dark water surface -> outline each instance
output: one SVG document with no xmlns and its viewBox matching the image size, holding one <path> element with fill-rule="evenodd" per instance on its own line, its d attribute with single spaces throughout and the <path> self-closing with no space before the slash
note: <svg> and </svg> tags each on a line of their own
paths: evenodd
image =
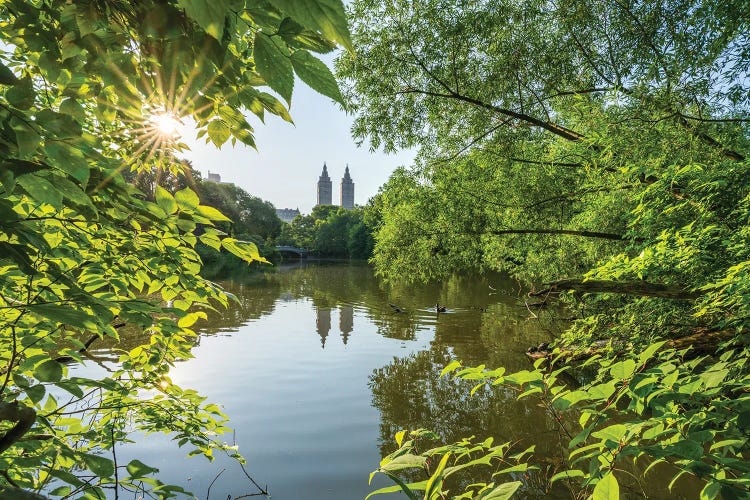
<svg viewBox="0 0 750 500">
<path fill-rule="evenodd" d="M 247 460 L 246 470 L 277 499 L 362 499 L 375 488 L 393 484 L 379 476 L 368 486 L 368 477 L 383 456 L 395 449 L 394 434 L 401 429 L 429 428 L 450 442 L 465 436 L 495 437 L 496 442 L 519 441 L 518 451 L 535 444 L 537 461 L 551 472 L 560 467 L 560 443 L 554 421 L 532 398 L 517 403 L 515 391 L 469 393 L 472 385 L 438 377 L 441 369 L 455 357 L 467 365 L 505 366 L 509 371 L 531 366 L 524 353 L 528 346 L 551 340 L 565 326 L 532 318 L 522 302 L 517 285 L 498 276 L 454 278 L 441 283 L 389 288 L 376 279 L 368 265 L 334 265 L 286 267 L 253 283 L 222 283 L 241 303 L 199 325 L 199 344 L 192 350 L 195 358 L 179 364 L 169 374 L 175 383 L 197 390 L 229 414 L 235 434 L 223 438 L 235 442 Z M 136 436 L 136 443 L 117 451 L 126 461 L 130 455 L 160 469 L 160 479 L 181 485 L 205 500 L 211 481 L 210 498 L 227 499 L 256 491 L 235 462 L 221 455 L 212 463 L 201 457 L 190 458 L 166 436 Z M 543 490 L 535 490 L 532 475 L 526 497 L 544 497 Z M 435 302 L 448 306 L 446 314 L 435 314 Z M 407 310 L 396 314 L 389 303 Z"/>
</svg>

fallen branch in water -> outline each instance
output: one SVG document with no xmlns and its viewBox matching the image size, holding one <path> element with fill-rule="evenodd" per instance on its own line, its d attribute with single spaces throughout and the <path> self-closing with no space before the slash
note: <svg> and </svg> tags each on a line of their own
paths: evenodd
<svg viewBox="0 0 750 500">
<path fill-rule="evenodd" d="M 700 297 L 702 293 L 677 286 L 643 281 L 628 281 L 624 282 L 604 280 L 563 279 L 545 284 L 548 288 L 535 292 L 529 292 L 529 296 L 538 297 L 565 291 L 573 291 L 587 293 L 609 293 L 655 297 L 683 300 L 688 300 Z"/>
</svg>

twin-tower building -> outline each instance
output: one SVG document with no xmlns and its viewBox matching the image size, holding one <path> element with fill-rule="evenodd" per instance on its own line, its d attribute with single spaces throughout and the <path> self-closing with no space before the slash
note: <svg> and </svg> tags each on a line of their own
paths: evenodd
<svg viewBox="0 0 750 500">
<path fill-rule="evenodd" d="M 324 163 L 322 174 L 320 176 L 317 185 L 317 205 L 332 205 L 332 182 L 328 174 L 327 165 Z M 348 166 L 347 164 L 344 176 L 341 181 L 340 188 L 340 206 L 346 209 L 352 209 L 354 206 L 354 184 L 350 175 Z"/>
</svg>

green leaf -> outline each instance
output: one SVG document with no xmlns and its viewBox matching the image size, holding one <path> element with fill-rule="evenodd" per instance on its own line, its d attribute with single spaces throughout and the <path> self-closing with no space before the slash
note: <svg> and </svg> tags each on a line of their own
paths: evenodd
<svg viewBox="0 0 750 500">
<path fill-rule="evenodd" d="M 265 109 L 278 116 L 290 123 L 294 123 L 286 107 L 272 95 L 264 92 L 260 92 L 257 97 Z"/>
<path fill-rule="evenodd" d="M 174 198 L 167 190 L 162 187 L 157 185 L 154 192 L 157 205 L 169 215 L 174 214 L 177 210 L 177 204 Z"/>
<path fill-rule="evenodd" d="M 271 88 L 277 92 L 290 104 L 294 83 L 293 67 L 289 55 L 289 51 L 285 43 L 279 37 L 271 37 L 261 31 L 255 34 L 254 45 L 254 58 L 257 71 Z"/>
<path fill-rule="evenodd" d="M 197 209 L 199 214 L 213 221 L 232 221 L 217 209 L 211 206 L 203 205 L 197 206 Z"/>
<path fill-rule="evenodd" d="M 52 304 L 34 304 L 27 306 L 31 311 L 39 315 L 59 323 L 83 329 L 89 329 L 93 330 L 97 328 L 97 317 L 71 307 L 67 306 Z"/>
<path fill-rule="evenodd" d="M 178 0 L 178 4 L 184 9 L 186 14 L 192 19 L 208 34 L 220 41 L 222 40 L 227 12 L 230 4 L 230 0 Z"/>
<path fill-rule="evenodd" d="M 15 133 L 16 139 L 16 143 L 18 146 L 20 156 L 24 157 L 33 154 L 37 149 L 41 141 L 41 136 L 29 125 L 25 122 L 15 117 L 11 121 L 11 127 Z"/>
<path fill-rule="evenodd" d="M 87 194 L 82 191 L 79 187 L 69 180 L 58 175 L 50 176 L 56 188 L 58 189 L 65 199 L 67 199 L 74 204 L 81 206 L 86 206 L 95 212 L 96 210 L 92 201 Z"/>
<path fill-rule="evenodd" d="M 130 461 L 126 467 L 128 472 L 132 478 L 140 478 L 147 475 L 159 472 L 159 469 L 151 467 L 136 459 Z"/>
<path fill-rule="evenodd" d="M 293 18 L 298 23 L 314 31 L 318 31 L 328 38 L 338 42 L 351 52 L 354 51 L 348 27 L 343 3 L 339 0 L 274 0 L 274 4 Z"/>
<path fill-rule="evenodd" d="M 59 210 L 62 208 L 62 193 L 58 190 L 46 179 L 35 174 L 26 174 L 17 178 L 16 181 L 30 197 L 39 202 L 47 203 Z"/>
<path fill-rule="evenodd" d="M 642 364 L 649 360 L 667 341 L 662 341 L 650 344 L 643 352 L 639 354 L 638 359 L 640 364 Z"/>
<path fill-rule="evenodd" d="M 404 493 L 411 500 L 419 500 L 419 497 L 415 494 L 413 490 L 420 491 L 425 489 L 427 481 L 406 484 L 397 476 L 387 472 L 382 472 L 397 484 L 396 486 L 385 487 L 372 492 L 365 497 L 366 500 L 373 496 L 383 494 L 392 493 L 400 491 Z"/>
<path fill-rule="evenodd" d="M 226 123 L 223 120 L 217 119 L 212 121 L 208 124 L 207 131 L 208 135 L 210 139 L 217 147 L 221 147 L 228 140 L 230 136 L 230 130 Z"/>
<path fill-rule="evenodd" d="M 86 465 L 93 473 L 102 478 L 108 478 L 114 475 L 114 465 L 113 461 L 107 458 L 97 455 L 86 453 L 81 453 L 81 456 Z"/>
<path fill-rule="evenodd" d="M 175 193 L 174 197 L 177 203 L 180 208 L 185 208 L 194 209 L 198 207 L 199 203 L 199 199 L 197 194 L 189 188 L 185 188 L 180 190 Z"/>
<path fill-rule="evenodd" d="M 44 109 L 37 113 L 36 121 L 39 125 L 59 138 L 67 138 L 78 137 L 82 135 L 82 128 L 80 124 L 69 115 L 55 112 L 49 109 Z"/>
<path fill-rule="evenodd" d="M 10 70 L 7 66 L 0 62 L 0 84 L 5 85 L 15 85 L 19 81 L 15 74 Z"/>
<path fill-rule="evenodd" d="M 441 377 L 447 374 L 456 370 L 456 369 L 461 367 L 461 362 L 457 360 L 453 360 L 447 365 L 442 370 L 440 375 Z"/>
<path fill-rule="evenodd" d="M 563 471 L 556 474 L 550 479 L 550 483 L 554 483 L 558 480 L 565 479 L 580 477 L 584 477 L 585 475 L 583 471 L 576 469 L 572 469 L 570 470 Z"/>
<path fill-rule="evenodd" d="M 403 442 L 404 437 L 406 433 L 406 430 L 400 430 L 402 431 L 398 431 L 395 435 L 395 439 L 399 447 L 401 447 Z"/>
<path fill-rule="evenodd" d="M 36 403 L 40 402 L 43 398 L 46 392 L 45 386 L 41 384 L 37 384 L 26 389 L 25 391 L 27 395 L 32 402 Z"/>
<path fill-rule="evenodd" d="M 740 413 L 737 418 L 737 426 L 741 429 L 746 430 L 750 430 L 750 410 L 745 410 Z"/>
<path fill-rule="evenodd" d="M 425 489 L 425 498 L 431 498 L 432 491 L 441 491 L 443 480 L 443 472 L 447 465 L 448 461 L 452 455 L 449 451 L 441 459 L 432 475 L 428 480 Z"/>
<path fill-rule="evenodd" d="M 705 486 L 700 493 L 700 500 L 713 500 L 718 497 L 720 492 L 722 488 L 722 484 L 718 481 L 709 481 Z"/>
<path fill-rule="evenodd" d="M 67 173 L 80 182 L 83 186 L 87 185 L 90 171 L 89 166 L 81 150 L 58 142 L 44 146 L 44 150 L 48 157 L 51 165 Z"/>
<path fill-rule="evenodd" d="M 609 471 L 596 485 L 593 492 L 593 500 L 619 500 L 619 485 L 613 473 Z"/>
<path fill-rule="evenodd" d="M 58 387 L 66 391 L 79 398 L 81 398 L 85 395 L 79 384 L 73 381 L 69 380 L 64 380 L 54 384 Z"/>
<path fill-rule="evenodd" d="M 62 378 L 63 372 L 63 367 L 59 362 L 52 360 L 48 360 L 41 363 L 34 368 L 34 377 L 41 382 L 57 382 Z"/>
<path fill-rule="evenodd" d="M 616 379 L 619 380 L 630 378 L 634 372 L 636 367 L 635 361 L 631 359 L 626 359 L 626 360 L 618 362 L 611 366 L 610 371 L 611 376 Z"/>
<path fill-rule="evenodd" d="M 344 101 L 337 83 L 329 68 L 321 61 L 304 50 L 298 50 L 291 54 L 291 60 L 294 70 L 301 80 L 318 92 L 326 96 L 343 105 Z"/>
<path fill-rule="evenodd" d="M 495 500 L 509 500 L 522 485 L 521 481 L 515 481 L 513 482 L 505 483 L 501 484 L 488 492 L 480 496 L 478 500 L 486 500 L 490 499 Z"/>
<path fill-rule="evenodd" d="M 56 488 L 49 493 L 50 496 L 58 496 L 62 497 L 64 496 L 68 496 L 72 490 L 70 486 L 65 485 Z"/>
<path fill-rule="evenodd" d="M 627 427 L 622 424 L 615 424 L 607 427 L 596 432 L 592 432 L 592 436 L 603 440 L 610 440 L 617 443 L 624 437 L 627 431 Z"/>
<path fill-rule="evenodd" d="M 5 96 L 8 102 L 13 106 L 20 109 L 29 109 L 34 104 L 35 96 L 35 92 L 33 87 L 33 83 L 30 77 L 27 76 L 17 81 L 17 83 L 11 87 L 5 92 Z"/>
</svg>

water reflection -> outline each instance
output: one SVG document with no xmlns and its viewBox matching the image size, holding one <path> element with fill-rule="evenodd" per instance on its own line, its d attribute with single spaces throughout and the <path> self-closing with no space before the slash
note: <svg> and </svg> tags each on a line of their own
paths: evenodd
<svg viewBox="0 0 750 500">
<path fill-rule="evenodd" d="M 341 334 L 342 340 L 344 345 L 346 345 L 350 334 L 353 330 L 353 324 L 354 310 L 353 306 L 349 305 L 344 305 L 339 308 L 339 327 Z"/>
<path fill-rule="evenodd" d="M 368 475 L 383 455 L 393 451 L 396 430 L 429 427 L 448 442 L 470 435 L 520 441 L 523 448 L 534 444 L 555 468 L 560 449 L 554 436 L 554 420 L 531 400 L 517 403 L 515 393 L 507 390 L 481 391 L 470 397 L 471 384 L 438 377 L 442 367 L 455 357 L 470 365 L 505 366 L 512 370 L 529 367 L 524 351 L 530 345 L 550 340 L 556 325 L 544 318 L 528 320 L 528 312 L 517 299 L 518 287 L 499 276 L 458 277 L 430 285 L 388 286 L 378 280 L 367 265 L 305 265 L 240 282 L 221 283 L 238 300 L 225 311 L 207 311 L 208 319 L 195 325 L 200 339 L 193 352 L 195 358 L 178 365 L 169 374 L 178 383 L 193 388 L 224 407 L 254 478 L 268 484 L 274 498 L 346 499 L 363 498 L 373 489 L 390 483 L 379 477 L 374 485 L 367 485 Z M 143 461 L 160 468 L 164 478 L 182 485 L 190 476 L 190 489 L 200 496 L 223 466 L 229 468 L 210 490 L 220 498 L 243 490 L 248 482 L 240 470 L 225 462 L 215 466 L 184 465 L 179 450 L 150 438 L 137 446 L 154 454 Z M 436 314 L 434 303 L 446 304 L 447 312 Z M 395 312 L 389 302 L 406 312 Z M 529 495 L 542 494 L 530 487 Z"/>
<path fill-rule="evenodd" d="M 536 445 L 540 456 L 547 457 L 551 469 L 559 468 L 561 452 L 555 421 L 532 399 L 516 402 L 517 393 L 509 389 L 481 390 L 471 397 L 473 384 L 439 376 L 442 368 L 456 357 L 468 365 L 506 366 L 510 370 L 529 368 L 524 352 L 528 346 L 550 340 L 560 327 L 549 318 L 530 318 L 527 310 L 517 298 L 517 286 L 498 275 L 457 277 L 431 285 L 388 286 L 376 279 L 369 267 L 362 265 L 312 265 L 281 270 L 277 273 L 261 277 L 253 283 L 224 283 L 225 288 L 240 299 L 240 304 L 231 308 L 228 314 L 212 315 L 203 327 L 202 334 L 232 331 L 242 324 L 266 315 L 295 314 L 295 321 L 313 323 L 322 352 L 359 343 L 358 336 L 374 331 L 377 337 L 399 342 L 388 349 L 387 361 L 374 364 L 366 379 L 372 396 L 371 403 L 380 415 L 375 444 L 381 457 L 395 450 L 394 435 L 400 429 L 430 428 L 447 443 L 471 435 L 481 438 L 492 436 L 501 441 L 521 441 L 525 446 Z M 376 465 L 377 460 L 363 466 L 360 472 L 363 476 Z M 446 304 L 447 312 L 437 314 L 434 303 Z M 366 328 L 355 328 L 355 317 L 362 318 Z M 529 488 L 528 494 L 550 494 Z M 398 313 L 388 304 L 394 304 L 405 312 Z M 338 418 L 348 419 L 349 415 L 339 413 Z M 337 377 L 347 377 L 348 373 L 339 373 Z"/>
<path fill-rule="evenodd" d="M 316 331 L 321 338 L 321 347 L 325 349 L 325 342 L 329 332 L 331 328 L 331 308 L 322 308 L 316 307 Z"/>
</svg>

